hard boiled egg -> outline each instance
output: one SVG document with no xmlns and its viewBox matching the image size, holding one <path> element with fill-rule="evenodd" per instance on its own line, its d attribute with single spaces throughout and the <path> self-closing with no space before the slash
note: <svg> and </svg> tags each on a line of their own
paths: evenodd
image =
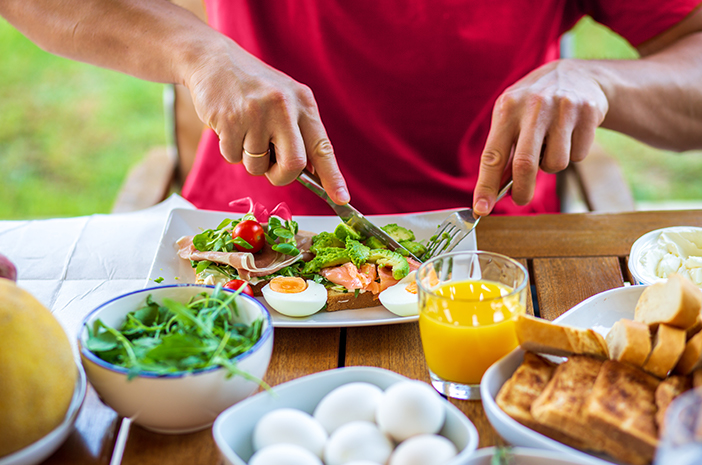
<svg viewBox="0 0 702 465">
<path fill-rule="evenodd" d="M 277 277 L 261 289 L 267 303 L 275 310 L 284 315 L 292 317 L 302 317 L 311 315 L 323 308 L 327 300 L 327 289 L 322 285 L 310 280 L 305 281 L 301 278 Z"/>
<path fill-rule="evenodd" d="M 420 381 L 403 381 L 394 384 L 387 388 L 380 401 L 376 414 L 376 421 L 382 431 L 388 434 L 399 443 L 413 436 L 421 434 L 434 434 L 439 432 L 444 423 L 446 413 L 443 401 L 439 394 L 429 385 Z"/>
<path fill-rule="evenodd" d="M 397 447 L 391 456 L 388 465 L 443 465 L 456 456 L 457 452 L 455 445 L 449 440 L 443 436 L 427 434 L 414 436 L 403 442 Z"/>
<path fill-rule="evenodd" d="M 247 465 L 323 465 L 321 460 L 316 456 L 307 450 L 299 446 L 291 444 L 275 444 L 262 449 L 255 453 L 251 458 Z"/>
<path fill-rule="evenodd" d="M 258 451 L 274 444 L 293 444 L 304 448 L 320 458 L 322 457 L 327 435 L 322 425 L 309 414 L 300 410 L 289 408 L 280 408 L 272 411 L 263 416 L 257 423 L 253 432 L 253 442 L 254 450 Z"/>
<path fill-rule="evenodd" d="M 380 303 L 391 312 L 401 317 L 418 315 L 418 303 L 417 288 L 415 280 L 416 271 L 413 271 L 396 284 L 387 288 L 379 294 Z"/>
<path fill-rule="evenodd" d="M 374 422 L 376 409 L 383 392 L 378 386 L 364 382 L 353 382 L 341 386 L 331 391 L 321 400 L 315 409 L 313 415 L 322 425 L 329 434 L 333 433 L 337 428 L 352 421 L 363 421 Z"/>
<path fill-rule="evenodd" d="M 381 432 L 376 424 L 364 421 L 354 421 L 341 426 L 329 437 L 324 452 L 324 461 L 326 465 L 343 465 L 355 461 L 367 461 L 385 464 L 393 451 L 393 443 L 386 435 Z"/>
</svg>

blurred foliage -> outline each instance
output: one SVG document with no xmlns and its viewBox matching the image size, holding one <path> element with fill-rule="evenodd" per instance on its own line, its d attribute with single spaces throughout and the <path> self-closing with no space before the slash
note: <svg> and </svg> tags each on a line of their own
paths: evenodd
<svg viewBox="0 0 702 465">
<path fill-rule="evenodd" d="M 1 104 L 0 119 L 0 219 L 75 216 L 109 211 L 128 169 L 152 147 L 165 144 L 162 85 L 146 82 L 115 72 L 51 55 L 39 49 L 0 17 L 0 99 Z"/>
<path fill-rule="evenodd" d="M 115 72 L 54 56 L 40 50 L 0 17 L 0 103 L 0 172 L 3 176 L 0 185 L 0 219 L 28 218 L 83 215 L 109 211 L 128 169 L 151 148 L 165 143 L 164 122 L 162 107 L 162 85 L 146 82 Z M 621 163 L 637 201 L 702 199 L 702 159 L 699 152 L 680 154 L 656 150 L 622 135 L 604 130 L 598 130 L 597 140 Z M 586 18 L 577 25 L 571 36 L 572 53 L 578 58 L 628 59 L 637 57 L 636 51 L 616 34 Z"/>
</svg>

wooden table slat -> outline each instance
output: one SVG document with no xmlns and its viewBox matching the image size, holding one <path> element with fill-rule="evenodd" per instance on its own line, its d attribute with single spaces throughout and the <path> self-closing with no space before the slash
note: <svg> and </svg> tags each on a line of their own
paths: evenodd
<svg viewBox="0 0 702 465">
<path fill-rule="evenodd" d="M 600 292 L 614 288 L 624 286 L 618 258 L 614 257 L 590 257 L 588 258 L 534 259 L 533 264 L 540 314 L 542 318 L 553 320 L 580 302 Z"/>
</svg>

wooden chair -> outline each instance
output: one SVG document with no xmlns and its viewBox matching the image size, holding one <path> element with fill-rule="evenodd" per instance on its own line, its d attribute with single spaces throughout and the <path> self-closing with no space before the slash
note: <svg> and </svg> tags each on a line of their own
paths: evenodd
<svg viewBox="0 0 702 465">
<path fill-rule="evenodd" d="M 143 160 L 130 170 L 118 194 L 112 212 L 136 211 L 154 205 L 164 199 L 172 192 L 179 192 L 194 160 L 196 151 L 204 126 L 197 115 L 188 90 L 180 85 L 166 86 L 164 99 L 168 127 L 174 128 L 166 147 L 157 147 L 147 153 Z M 573 164 L 558 176 L 559 192 L 563 212 L 579 212 L 586 211 L 611 213 L 634 210 L 634 199 L 617 162 L 599 146 L 595 144 L 589 155 L 583 162 Z M 207 21 L 201 0 L 171 0 L 175 3 L 191 11 L 202 20 Z"/>
</svg>

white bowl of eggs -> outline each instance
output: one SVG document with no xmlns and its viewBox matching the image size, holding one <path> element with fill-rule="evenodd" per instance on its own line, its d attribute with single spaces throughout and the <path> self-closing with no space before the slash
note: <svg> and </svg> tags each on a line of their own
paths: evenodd
<svg viewBox="0 0 702 465">
<path fill-rule="evenodd" d="M 478 434 L 474 426 L 462 412 L 443 398 L 427 383 L 409 379 L 391 371 L 372 367 L 346 367 L 313 374 L 276 386 L 272 392 L 262 392 L 226 410 L 218 416 L 213 426 L 213 437 L 227 465 L 280 465 L 284 464 L 307 465 L 408 465 L 456 465 L 464 462 L 478 447 Z"/>
</svg>

